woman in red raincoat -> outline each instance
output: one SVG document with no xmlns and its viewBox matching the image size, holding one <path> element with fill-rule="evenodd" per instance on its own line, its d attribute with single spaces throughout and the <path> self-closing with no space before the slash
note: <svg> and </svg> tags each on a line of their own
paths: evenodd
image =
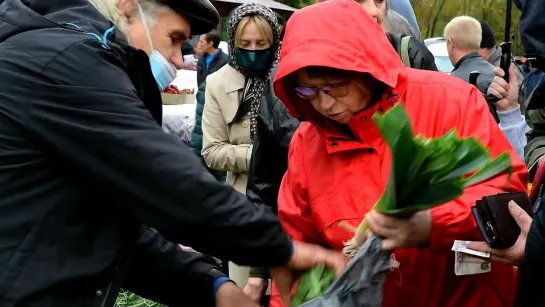
<svg viewBox="0 0 545 307">
<path fill-rule="evenodd" d="M 293 116 L 305 120 L 295 134 L 290 145 L 288 170 L 283 180 L 278 201 L 279 215 L 286 231 L 295 239 L 320 244 L 339 250 L 354 234 L 339 225 L 343 222 L 356 227 L 370 210 L 385 189 L 389 175 L 391 159 L 389 149 L 371 120 L 376 111 L 385 111 L 397 102 L 403 104 L 409 114 L 414 132 L 429 138 L 441 136 L 454 127 L 461 137 L 473 136 L 483 143 L 494 157 L 505 151 L 510 152 L 514 172 L 509 183 L 506 176 L 501 176 L 466 189 L 464 195 L 458 199 L 428 211 L 423 211 L 406 220 L 389 218 L 376 213 L 368 215 L 373 232 L 386 237 L 382 247 L 392 250 L 400 266 L 390 272 L 385 283 L 382 306 L 423 307 L 489 307 L 512 306 L 515 298 L 516 280 L 514 267 L 493 263 L 491 272 L 476 275 L 456 276 L 454 272 L 454 253 L 450 250 L 454 240 L 480 240 L 481 236 L 469 208 L 483 196 L 509 191 L 524 191 L 527 183 L 527 170 L 497 126 L 482 96 L 475 87 L 442 73 L 405 68 L 377 23 L 356 2 L 347 0 L 331 0 L 323 3 L 312 5 L 296 12 L 287 25 L 274 86 L 277 95 Z M 275 288 L 271 303 L 272 307 L 283 306 Z"/>
</svg>

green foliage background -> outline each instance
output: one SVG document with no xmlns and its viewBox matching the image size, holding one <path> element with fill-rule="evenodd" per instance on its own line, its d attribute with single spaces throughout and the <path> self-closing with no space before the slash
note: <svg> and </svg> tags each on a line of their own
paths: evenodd
<svg viewBox="0 0 545 307">
<path fill-rule="evenodd" d="M 484 20 L 489 23 L 493 30 L 498 46 L 504 39 L 505 15 L 507 4 L 507 0 L 411 0 L 419 24 L 423 39 L 428 38 L 442 36 L 444 27 L 452 18 L 462 15 L 467 15 L 475 18 Z M 522 46 L 520 41 L 519 26 L 520 11 L 513 5 L 512 16 L 511 33 L 515 35 L 513 43 L 512 51 L 514 55 L 522 55 Z M 314 3 L 314 0 L 276 0 L 292 7 L 301 8 Z"/>
</svg>

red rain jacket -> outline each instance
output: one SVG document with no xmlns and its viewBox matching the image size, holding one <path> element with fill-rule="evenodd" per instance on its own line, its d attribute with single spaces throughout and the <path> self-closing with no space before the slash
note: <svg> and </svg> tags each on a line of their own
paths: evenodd
<svg viewBox="0 0 545 307">
<path fill-rule="evenodd" d="M 416 70 L 405 67 L 379 26 L 355 1 L 332 0 L 301 9 L 292 16 L 287 26 L 274 85 L 276 94 L 294 116 L 306 118 L 293 137 L 289 152 L 289 166 L 281 186 L 278 203 L 279 215 L 284 228 L 293 239 L 320 244 L 341 251 L 344 241 L 349 240 L 353 234 L 337 225 L 341 220 L 357 226 L 379 198 L 385 189 L 389 175 L 391 160 L 389 149 L 371 120 L 371 116 L 378 110 L 386 110 L 396 103 L 403 103 L 409 115 L 415 132 L 429 138 L 442 136 L 453 127 L 461 137 L 475 136 L 489 149 L 494 157 L 505 151 L 510 153 L 514 169 L 510 183 L 505 175 L 468 188 L 462 197 L 432 210 L 432 227 L 429 248 L 395 249 L 394 254 L 401 267 L 389 273 L 385 285 L 382 306 L 425 307 L 489 307 L 512 306 L 515 298 L 516 278 L 513 267 L 493 262 L 491 273 L 466 276 L 454 276 L 454 252 L 450 251 L 454 240 L 482 240 L 470 210 L 475 201 L 483 196 L 509 191 L 526 191 L 527 169 L 496 124 L 483 97 L 475 87 L 442 73 Z M 377 104 L 361 112 L 348 124 L 355 137 L 351 138 L 337 129 L 330 121 L 313 110 L 309 102 L 299 99 L 294 93 L 294 80 L 287 77 L 295 71 L 306 66 L 325 66 L 370 74 L 389 88 Z M 273 289 L 271 307 L 282 306 L 277 291 Z"/>
</svg>

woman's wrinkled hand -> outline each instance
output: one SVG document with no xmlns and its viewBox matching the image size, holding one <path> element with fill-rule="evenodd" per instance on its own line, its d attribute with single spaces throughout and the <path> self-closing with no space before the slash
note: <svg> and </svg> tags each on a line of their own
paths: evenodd
<svg viewBox="0 0 545 307">
<path fill-rule="evenodd" d="M 382 246 L 382 250 L 391 250 L 397 248 L 406 248 L 423 246 L 428 244 L 430 238 L 432 218 L 431 220 L 431 210 L 426 210 L 417 212 L 410 217 L 406 218 L 399 218 L 388 216 L 373 210 L 365 216 L 371 231 L 375 234 L 383 237 Z"/>
<path fill-rule="evenodd" d="M 521 229 L 521 233 L 514 246 L 507 249 L 498 250 L 490 248 L 485 242 L 470 242 L 466 247 L 470 249 L 490 253 L 492 261 L 500 262 L 512 265 L 519 265 L 523 263 L 527 238 L 529 230 L 533 220 L 524 210 L 513 201 L 509 202 L 509 211 Z"/>
</svg>

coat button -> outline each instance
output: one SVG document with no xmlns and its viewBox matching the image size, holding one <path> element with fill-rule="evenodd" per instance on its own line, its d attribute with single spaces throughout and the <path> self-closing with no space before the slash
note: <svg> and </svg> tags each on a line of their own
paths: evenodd
<svg viewBox="0 0 545 307">
<path fill-rule="evenodd" d="M 365 116 L 363 116 L 359 119 L 363 120 L 367 120 L 367 117 Z"/>
<path fill-rule="evenodd" d="M 102 291 L 101 290 L 97 290 L 96 293 L 97 296 L 101 296 L 102 295 Z"/>
<path fill-rule="evenodd" d="M 242 123 L 242 127 L 245 128 L 247 128 L 249 126 L 249 122 L 247 121 L 243 121 Z"/>
<path fill-rule="evenodd" d="M 336 142 L 332 142 L 331 145 L 331 147 L 336 148 L 338 147 L 338 143 Z"/>
</svg>

